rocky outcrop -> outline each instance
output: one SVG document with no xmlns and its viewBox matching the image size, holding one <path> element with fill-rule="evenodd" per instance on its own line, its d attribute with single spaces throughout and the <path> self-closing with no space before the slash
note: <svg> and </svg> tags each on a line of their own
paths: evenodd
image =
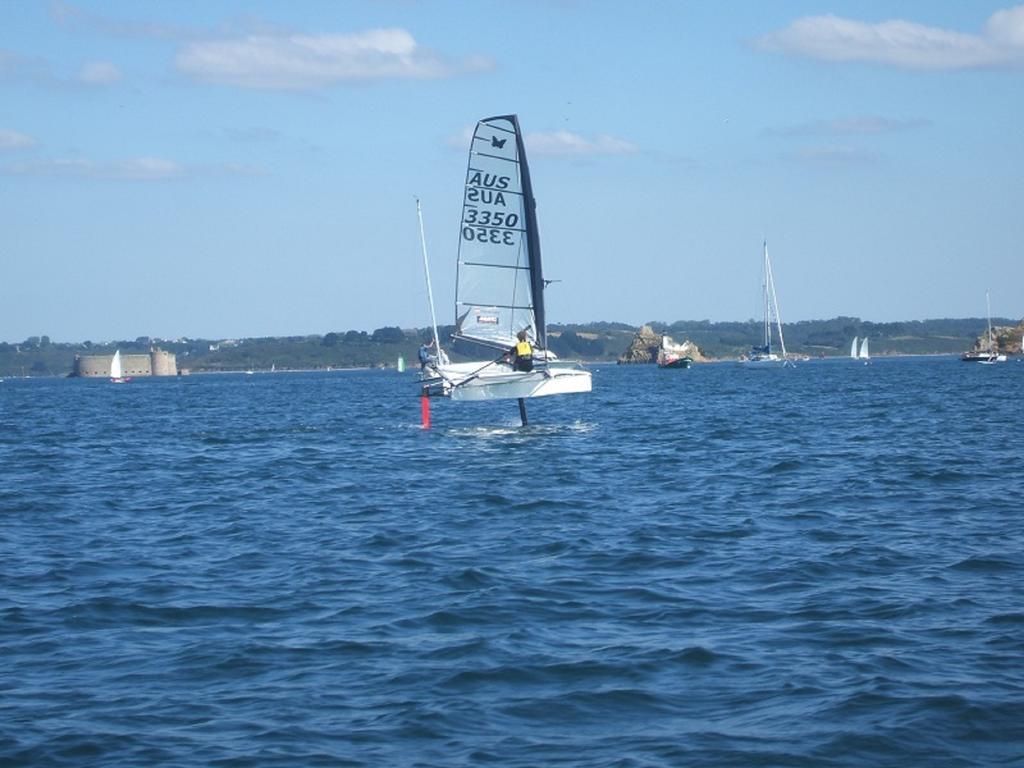
<svg viewBox="0 0 1024 768">
<path fill-rule="evenodd" d="M 1021 321 L 1016 327 L 1010 326 L 998 326 L 992 328 L 992 334 L 995 338 L 995 345 L 999 352 L 1006 354 L 1021 354 L 1024 343 L 1024 321 Z M 977 341 L 980 343 L 989 341 L 985 338 L 989 334 L 986 333 Z"/>
<path fill-rule="evenodd" d="M 1005 354 L 1022 354 L 1022 341 L 1024 341 L 1024 319 L 1016 326 L 993 326 L 992 333 L 995 340 L 997 353 Z M 978 337 L 974 345 L 974 351 L 989 350 L 988 331 Z"/>
<path fill-rule="evenodd" d="M 655 332 L 650 325 L 643 325 L 636 333 L 631 343 L 625 352 L 618 360 L 618 364 L 651 364 L 657 361 L 659 352 L 665 342 L 667 348 L 682 356 L 688 356 L 696 362 L 702 362 L 706 360 L 695 343 L 688 340 L 683 341 L 682 344 L 676 344 L 671 338 Z"/>
<path fill-rule="evenodd" d="M 646 364 L 655 362 L 661 342 L 661 336 L 653 331 L 650 325 L 643 325 L 636 333 L 625 353 L 618 360 L 618 364 Z"/>
</svg>

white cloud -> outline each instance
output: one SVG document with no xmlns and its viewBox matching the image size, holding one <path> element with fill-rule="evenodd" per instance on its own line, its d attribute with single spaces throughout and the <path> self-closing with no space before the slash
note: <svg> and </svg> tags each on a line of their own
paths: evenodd
<svg viewBox="0 0 1024 768">
<path fill-rule="evenodd" d="M 27 148 L 33 146 L 38 142 L 32 137 L 15 131 L 0 129 L 0 150 L 9 149 L 13 150 Z"/>
<path fill-rule="evenodd" d="M 933 70 L 1024 66 L 1024 5 L 996 12 L 988 20 L 981 34 L 969 34 L 898 19 L 875 23 L 867 23 L 830 15 L 799 18 L 784 29 L 764 35 L 754 42 L 762 50 L 802 56 L 819 60 L 841 62 L 864 62 L 905 68 Z"/>
<path fill-rule="evenodd" d="M 120 70 L 112 64 L 107 62 L 88 62 L 82 66 L 76 77 L 79 82 L 90 85 L 105 85 L 114 83 L 119 81 L 122 76 Z"/>
<path fill-rule="evenodd" d="M 224 163 L 216 165 L 200 167 L 192 170 L 197 172 L 215 175 L 226 176 L 259 177 L 268 175 L 266 170 L 259 167 L 246 164 L 236 163 Z"/>
<path fill-rule="evenodd" d="M 121 72 L 112 63 L 95 61 L 83 64 L 75 74 L 70 76 L 55 73 L 52 63 L 48 60 L 25 56 L 8 51 L 0 50 L 0 80 L 19 81 L 30 83 L 34 85 L 52 88 L 77 88 L 109 85 L 118 82 L 121 78 Z"/>
<path fill-rule="evenodd" d="M 849 146 L 820 146 L 803 148 L 791 154 L 789 158 L 802 163 L 814 165 L 856 165 L 875 162 L 880 159 L 877 153 Z"/>
<path fill-rule="evenodd" d="M 50 17 L 58 25 L 76 31 L 82 31 L 132 39 L 180 39 L 197 36 L 199 32 L 195 29 L 174 25 L 127 21 L 103 15 L 70 3 L 57 1 L 50 4 Z"/>
<path fill-rule="evenodd" d="M 592 139 L 564 130 L 554 132 L 525 134 L 524 142 L 529 152 L 542 155 L 612 155 L 635 154 L 640 148 L 628 141 L 604 134 L 599 135 Z"/>
<path fill-rule="evenodd" d="M 115 176 L 119 174 L 121 178 L 132 180 L 156 180 L 180 177 L 185 173 L 184 168 L 176 162 L 159 158 L 150 158 L 144 157 L 120 162 L 112 166 Z"/>
<path fill-rule="evenodd" d="M 985 28 L 986 34 L 994 43 L 1019 49 L 1024 49 L 1024 4 L 1009 9 L 1001 10 L 993 14 L 987 22 Z"/>
<path fill-rule="evenodd" d="M 893 133 L 917 129 L 931 125 L 927 119 L 907 119 L 903 120 L 873 116 L 856 116 L 794 125 L 772 130 L 771 133 L 784 136 L 841 135 L 861 135 Z"/>
<path fill-rule="evenodd" d="M 524 135 L 524 143 L 529 154 L 542 155 L 585 156 L 634 154 L 640 151 L 637 146 L 627 141 L 603 134 L 591 139 L 569 131 L 562 130 L 553 132 L 528 133 Z M 449 137 L 445 142 L 448 146 L 461 151 L 468 151 L 472 140 L 474 128 L 469 125 L 458 134 Z"/>
<path fill-rule="evenodd" d="M 402 29 L 379 29 L 351 34 L 254 34 L 232 39 L 210 40 L 185 44 L 175 59 L 176 68 L 184 74 L 198 80 L 259 89 L 310 90 L 350 82 L 363 82 L 388 79 L 421 79 L 438 78 L 490 68 L 491 62 L 479 57 L 459 63 L 451 62 L 419 45 L 410 33 Z"/>
<path fill-rule="evenodd" d="M 53 80 L 48 63 L 40 59 L 27 57 L 5 50 L 0 50 L 0 80 L 19 81 L 26 81 L 36 83 L 44 83 Z"/>
<path fill-rule="evenodd" d="M 157 158 L 145 158 L 145 157 L 104 163 L 100 163 L 85 159 L 53 159 L 11 164 L 4 169 L 8 173 L 18 175 L 91 178 L 98 179 L 143 181 L 172 179 L 184 175 L 184 168 L 175 162 Z"/>
<path fill-rule="evenodd" d="M 474 126 L 466 126 L 460 133 L 448 137 L 445 142 L 448 146 L 456 150 L 463 151 L 468 151 L 471 144 L 474 130 Z"/>
<path fill-rule="evenodd" d="M 80 158 L 54 158 L 28 162 L 12 163 L 0 167 L 0 173 L 11 175 L 49 177 L 70 177 L 114 181 L 164 181 L 200 177 L 220 176 L 235 177 L 257 177 L 266 175 L 266 171 L 258 167 L 230 162 L 216 164 L 186 165 L 168 159 L 149 157 L 141 157 L 107 162 L 101 162 Z"/>
</svg>

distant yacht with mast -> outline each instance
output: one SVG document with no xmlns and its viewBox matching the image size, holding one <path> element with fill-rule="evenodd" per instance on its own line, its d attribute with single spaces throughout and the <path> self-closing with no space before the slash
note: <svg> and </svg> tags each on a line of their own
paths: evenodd
<svg viewBox="0 0 1024 768">
<path fill-rule="evenodd" d="M 757 364 L 780 363 L 784 365 L 788 362 L 773 275 L 767 249 L 767 240 L 763 244 L 763 271 L 762 292 L 763 314 L 763 341 L 761 345 L 752 347 L 751 351 L 747 358 L 741 361 L 750 364 Z M 773 330 L 778 332 L 778 345 L 781 355 L 773 349 Z"/>
<path fill-rule="evenodd" d="M 993 334 L 991 320 L 991 312 L 989 291 L 986 291 L 987 323 L 986 340 L 983 348 L 979 344 L 979 348 L 966 352 L 961 356 L 961 360 L 965 362 L 973 362 L 985 364 L 993 364 L 999 362 L 1006 362 L 1007 358 L 1005 354 L 1000 354 Z"/>
</svg>

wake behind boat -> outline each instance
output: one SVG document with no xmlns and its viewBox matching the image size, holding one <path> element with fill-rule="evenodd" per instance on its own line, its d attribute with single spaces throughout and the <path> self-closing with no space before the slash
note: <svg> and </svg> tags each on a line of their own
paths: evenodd
<svg viewBox="0 0 1024 768">
<path fill-rule="evenodd" d="M 543 271 L 533 192 L 520 128 L 516 114 L 481 119 L 473 134 L 466 176 L 458 255 L 456 293 L 456 329 L 452 339 L 485 351 L 489 359 L 468 363 L 451 363 L 441 347 L 434 320 L 434 341 L 437 352 L 420 373 L 424 395 L 472 401 L 525 398 L 591 392 L 591 374 L 578 363 L 559 360 L 547 347 Z M 429 271 L 424 240 L 424 258 L 429 290 Z M 520 409 L 525 424 L 525 408 L 520 401 Z"/>
</svg>

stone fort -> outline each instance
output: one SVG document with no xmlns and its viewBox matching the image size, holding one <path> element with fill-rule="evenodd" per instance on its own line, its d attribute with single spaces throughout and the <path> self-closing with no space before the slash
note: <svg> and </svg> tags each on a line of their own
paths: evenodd
<svg viewBox="0 0 1024 768">
<path fill-rule="evenodd" d="M 121 354 L 122 375 L 126 377 L 167 376 L 174 376 L 178 374 L 175 354 L 155 348 L 148 353 L 142 354 Z M 76 355 L 72 375 L 78 377 L 110 377 L 113 354 L 109 355 Z"/>
</svg>

